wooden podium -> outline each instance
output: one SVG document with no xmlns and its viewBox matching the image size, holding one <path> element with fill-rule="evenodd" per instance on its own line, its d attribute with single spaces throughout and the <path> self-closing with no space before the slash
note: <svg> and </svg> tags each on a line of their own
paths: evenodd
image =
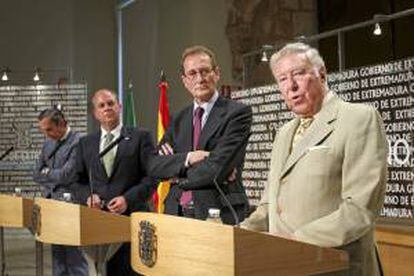
<svg viewBox="0 0 414 276">
<path fill-rule="evenodd" d="M 6 274 L 6 269 L 4 232 L 3 228 L 7 227 L 24 228 L 29 228 L 31 224 L 31 217 L 33 204 L 33 200 L 31 199 L 24 198 L 20 196 L 16 196 L 4 194 L 0 194 L 0 248 L 1 268 L 0 272 L 2 276 Z"/>
<path fill-rule="evenodd" d="M 115 214 L 79 205 L 50 199 L 36 198 L 34 202 L 34 218 L 36 239 L 44 243 L 80 246 L 125 242 L 130 240 L 130 218 L 125 216 Z"/>
<path fill-rule="evenodd" d="M 0 227 L 7 227 L 26 228 L 30 226 L 31 222 L 31 216 L 32 212 L 33 200 L 31 199 L 25 198 L 18 196 L 7 195 L 5 194 L 0 194 Z"/>
<path fill-rule="evenodd" d="M 132 266 L 135 271 L 148 275 L 285 275 L 301 275 L 320 274 L 344 270 L 348 268 L 348 256 L 346 252 L 329 248 L 324 248 L 304 243 L 281 238 L 271 235 L 242 229 L 226 225 L 166 215 L 150 213 L 133 213 L 131 217 L 131 245 L 132 251 L 131 258 Z"/>
</svg>

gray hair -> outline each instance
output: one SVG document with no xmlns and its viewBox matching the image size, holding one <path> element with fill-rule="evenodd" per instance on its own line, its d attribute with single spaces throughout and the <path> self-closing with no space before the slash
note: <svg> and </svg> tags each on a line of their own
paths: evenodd
<svg viewBox="0 0 414 276">
<path fill-rule="evenodd" d="M 56 125 L 58 125 L 61 123 L 67 124 L 66 123 L 65 117 L 63 113 L 63 112 L 55 107 L 51 107 L 53 108 L 48 108 L 40 112 L 40 113 L 38 116 L 38 121 L 41 121 L 46 118 L 49 118 L 52 123 Z"/>
<path fill-rule="evenodd" d="M 312 65 L 314 67 L 318 69 L 326 69 L 325 64 L 323 59 L 319 54 L 318 50 L 308 45 L 301 42 L 291 43 L 287 44 L 281 49 L 277 52 L 273 54 L 270 60 L 270 68 L 274 68 L 279 61 L 284 57 L 291 54 L 303 54 Z"/>
<path fill-rule="evenodd" d="M 101 93 L 106 92 L 110 93 L 115 99 L 116 102 L 119 103 L 119 99 L 118 96 L 113 90 L 105 88 L 101 88 L 93 93 L 90 99 L 91 99 L 91 105 L 92 109 L 95 109 L 95 102 L 97 95 Z"/>
<path fill-rule="evenodd" d="M 212 68 L 214 71 L 218 66 L 217 62 L 216 57 L 213 51 L 207 47 L 202 45 L 194 45 L 196 46 L 189 47 L 184 50 L 182 54 L 180 70 L 183 75 L 184 73 L 184 62 L 187 57 L 196 54 L 205 54 L 210 57 L 210 60 Z"/>
</svg>

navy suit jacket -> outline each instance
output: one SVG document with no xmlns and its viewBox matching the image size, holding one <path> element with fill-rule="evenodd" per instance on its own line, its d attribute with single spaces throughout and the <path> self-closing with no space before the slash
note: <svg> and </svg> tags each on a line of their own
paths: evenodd
<svg viewBox="0 0 414 276">
<path fill-rule="evenodd" d="M 245 148 L 247 143 L 246 138 L 250 132 L 252 116 L 251 108 L 238 102 L 227 99 L 220 96 L 215 103 L 202 130 L 199 142 L 200 149 L 210 151 L 210 156 L 198 165 L 187 169 L 184 165 L 187 153 L 192 150 L 193 116 L 193 104 L 187 107 L 176 114 L 160 144 L 167 142 L 174 148 L 174 155 L 156 157 L 150 166 L 150 174 L 162 178 L 177 176 L 187 178 L 180 185 L 172 185 L 166 200 L 165 213 L 170 214 L 179 214 L 179 200 L 183 190 L 192 190 L 195 207 L 195 218 L 202 219 L 207 218 L 209 208 L 221 208 L 222 221 L 226 223 L 234 223 L 229 211 L 214 185 L 213 180 L 225 164 L 229 157 L 237 150 L 241 151 L 234 165 L 237 169 L 237 181 L 221 186 L 232 205 L 239 209 L 240 220 L 244 218 L 244 213 L 248 207 L 248 200 L 241 182 L 241 174 Z M 244 144 L 240 148 L 240 142 Z"/>
<path fill-rule="evenodd" d="M 115 158 L 111 175 L 107 175 L 102 161 L 99 157 L 99 148 L 101 135 L 101 131 L 86 136 L 80 139 L 77 149 L 76 178 L 76 182 L 79 189 L 78 199 L 81 203 L 85 203 L 90 194 L 90 183 L 92 184 L 93 192 L 98 195 L 107 203 L 113 198 L 122 195 L 126 198 L 128 206 L 126 214 L 136 211 L 149 211 L 147 200 L 148 201 L 156 187 L 156 183 L 155 179 L 148 177 L 146 173 L 147 160 L 154 151 L 154 147 L 152 141 L 151 136 L 148 131 L 142 129 L 127 127 L 124 126 L 121 130 L 121 136 L 124 138 L 120 140 Z"/>
<path fill-rule="evenodd" d="M 63 193 L 69 192 L 73 193 L 70 180 L 74 172 L 76 158 L 75 147 L 79 140 L 80 134 L 71 130 L 64 141 L 58 142 L 51 139 L 46 139 L 44 143 L 39 157 L 37 161 L 33 176 L 35 182 L 39 183 L 43 187 L 42 192 L 43 196 L 47 198 L 61 199 Z M 42 169 L 46 167 L 50 169 L 49 173 L 45 175 L 41 173 Z"/>
</svg>

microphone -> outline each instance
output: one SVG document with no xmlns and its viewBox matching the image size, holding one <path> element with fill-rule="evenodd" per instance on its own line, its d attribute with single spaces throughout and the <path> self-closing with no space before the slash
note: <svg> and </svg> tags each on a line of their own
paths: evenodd
<svg viewBox="0 0 414 276">
<path fill-rule="evenodd" d="M 53 150 L 48 156 L 47 159 L 48 157 L 48 161 L 49 160 L 54 157 L 54 156 L 62 145 L 65 143 L 66 139 L 59 141 L 58 143 Z"/>
<path fill-rule="evenodd" d="M 125 136 L 121 134 L 119 137 L 112 142 L 104 149 L 98 154 L 98 160 L 102 160 L 103 157 L 111 150 L 117 145 L 119 144 L 121 140 L 125 139 L 126 140 L 130 140 L 130 137 Z M 94 204 L 93 199 L 93 195 L 94 191 L 93 186 L 92 171 L 90 167 L 88 174 L 89 182 L 89 186 L 91 202 L 91 206 L 95 205 Z"/>
<path fill-rule="evenodd" d="M 14 146 L 12 146 L 8 148 L 0 157 L 0 161 L 2 160 L 10 154 L 10 152 L 14 150 Z"/>
<path fill-rule="evenodd" d="M 239 226 L 240 222 L 236 212 L 229 200 L 220 186 L 221 184 L 225 183 L 229 175 L 235 167 L 235 162 L 237 162 L 241 154 L 245 152 L 242 148 L 246 145 L 251 134 L 250 132 L 237 146 L 234 150 L 232 154 L 226 159 L 221 168 L 217 173 L 214 178 L 213 182 L 217 190 L 222 197 L 226 205 L 229 209 L 234 219 L 236 227 Z"/>
<path fill-rule="evenodd" d="M 119 144 L 121 140 L 126 139 L 124 140 L 128 140 L 130 139 L 129 137 L 125 137 L 121 134 L 119 137 L 112 142 L 104 149 L 98 154 L 99 159 L 103 158 L 105 155 L 117 145 Z"/>
</svg>

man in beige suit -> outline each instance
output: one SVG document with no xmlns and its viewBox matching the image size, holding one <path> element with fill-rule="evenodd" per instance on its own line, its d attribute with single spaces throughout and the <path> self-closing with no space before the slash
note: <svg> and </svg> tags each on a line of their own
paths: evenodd
<svg viewBox="0 0 414 276">
<path fill-rule="evenodd" d="M 337 247 L 348 251 L 350 258 L 350 275 L 376 275 L 380 272 L 375 256 L 374 229 L 375 219 L 383 202 L 387 171 L 386 159 L 387 155 L 387 143 L 382 121 L 377 111 L 368 105 L 347 103 L 338 98 L 327 86 L 325 65 L 317 50 L 303 43 L 289 44 L 271 57 L 270 65 L 282 96 L 288 107 L 297 116 L 280 129 L 274 141 L 268 183 L 258 209 L 241 225 L 246 228 L 259 231 L 266 231 L 284 237 L 325 247 Z"/>
</svg>

